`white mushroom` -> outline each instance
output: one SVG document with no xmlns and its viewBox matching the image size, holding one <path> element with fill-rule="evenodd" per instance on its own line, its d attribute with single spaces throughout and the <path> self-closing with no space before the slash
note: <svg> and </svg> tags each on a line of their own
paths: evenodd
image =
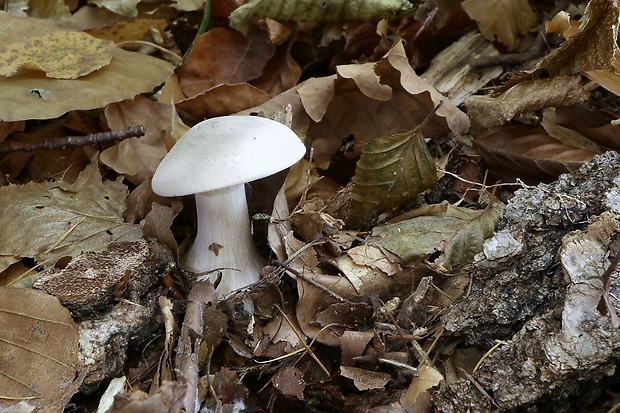
<svg viewBox="0 0 620 413">
<path fill-rule="evenodd" d="M 246 200 L 244 184 L 276 173 L 287 168 L 299 160 L 305 154 L 305 147 L 296 134 L 287 127 L 279 123 L 265 118 L 250 116 L 224 116 L 203 121 L 191 128 L 174 146 L 159 165 L 152 179 L 152 188 L 155 193 L 162 196 L 178 196 L 195 194 L 198 221 L 196 239 L 181 262 L 181 267 L 195 273 L 211 272 L 202 278 L 216 279 L 218 270 L 222 272 L 222 280 L 217 290 L 220 296 L 258 281 L 264 262 L 258 253 L 253 242 Z"/>
</svg>

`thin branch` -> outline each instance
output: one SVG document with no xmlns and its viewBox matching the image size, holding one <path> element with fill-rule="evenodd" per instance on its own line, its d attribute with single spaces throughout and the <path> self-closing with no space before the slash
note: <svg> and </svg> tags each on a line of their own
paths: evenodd
<svg viewBox="0 0 620 413">
<path fill-rule="evenodd" d="M 101 132 L 82 136 L 71 136 L 59 138 L 46 139 L 36 142 L 6 142 L 0 143 L 0 154 L 15 152 L 29 152 L 39 150 L 63 149 L 69 147 L 78 147 L 88 145 L 93 145 L 123 140 L 127 138 L 144 136 L 145 131 L 142 125 L 128 127 L 126 130 Z"/>
</svg>

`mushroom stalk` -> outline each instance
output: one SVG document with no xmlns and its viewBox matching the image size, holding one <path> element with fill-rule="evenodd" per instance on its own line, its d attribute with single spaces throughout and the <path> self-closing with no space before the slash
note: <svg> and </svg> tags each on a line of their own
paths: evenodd
<svg viewBox="0 0 620 413">
<path fill-rule="evenodd" d="M 240 184 L 224 188 L 196 194 L 197 220 L 197 235 L 193 244 L 183 259 L 182 268 L 197 273 L 213 271 L 198 278 L 200 279 L 208 278 L 212 281 L 216 280 L 219 270 L 222 274 L 222 280 L 217 290 L 220 295 L 225 295 L 232 291 L 246 286 L 258 281 L 264 262 L 256 250 L 252 237 L 244 185 Z"/>
</svg>

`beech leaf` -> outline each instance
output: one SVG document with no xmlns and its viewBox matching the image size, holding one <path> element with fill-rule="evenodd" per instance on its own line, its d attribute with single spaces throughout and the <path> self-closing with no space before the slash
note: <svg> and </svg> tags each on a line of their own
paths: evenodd
<svg viewBox="0 0 620 413">
<path fill-rule="evenodd" d="M 5 411 L 17 411 L 9 408 L 20 400 L 38 411 L 59 412 L 64 410 L 63 400 L 68 400 L 75 391 L 74 381 L 78 362 L 78 332 L 68 310 L 62 306 L 57 298 L 37 290 L 28 289 L 0 288 L 0 397 L 0 410 Z M 22 411 L 31 411 L 22 406 Z"/>
<path fill-rule="evenodd" d="M 281 21 L 313 21 L 330 22 L 350 20 L 359 21 L 365 21 L 387 17 L 411 8 L 412 4 L 406 0 L 331 0 L 327 1 L 305 0 L 251 0 L 231 13 L 229 18 L 230 26 L 246 35 L 252 23 L 265 18 Z"/>
<path fill-rule="evenodd" d="M 31 37 L 21 41 L 12 43 L 6 46 L 4 51 L 0 53 L 0 60 L 6 63 L 0 67 L 0 76 L 8 77 L 29 70 L 39 70 L 45 72 L 48 78 L 69 79 L 74 79 L 84 76 L 109 64 L 112 58 L 112 52 L 116 47 L 115 43 L 106 40 L 102 40 L 81 32 L 66 32 L 56 31 L 40 37 Z"/>
<path fill-rule="evenodd" d="M 508 50 L 512 50 L 517 47 L 519 40 L 518 36 L 527 34 L 532 27 L 537 23 L 537 18 L 530 6 L 528 0 L 465 0 L 462 4 L 463 9 L 470 17 L 476 21 L 481 32 L 485 38 L 491 41 L 498 40 L 508 48 Z"/>
<path fill-rule="evenodd" d="M 481 251 L 483 243 L 495 230 L 499 222 L 503 208 L 503 204 L 497 200 L 492 207 L 482 210 L 472 210 L 467 208 L 453 206 L 445 201 L 439 206 L 446 207 L 443 211 L 433 215 L 420 216 L 396 223 L 373 228 L 372 235 L 380 237 L 383 247 L 397 255 L 407 264 L 417 263 L 435 253 L 440 252 L 439 256 L 434 262 L 442 270 L 450 271 L 471 261 L 476 254 Z"/>
<path fill-rule="evenodd" d="M 561 174 L 576 170 L 584 163 L 590 160 L 597 153 L 587 150 L 578 148 L 564 144 L 548 135 L 540 128 L 521 125 L 512 125 L 500 129 L 492 133 L 476 139 L 476 147 L 486 162 L 500 171 L 507 168 L 522 176 L 535 177 L 539 180 L 557 177 Z"/>
<path fill-rule="evenodd" d="M 370 224 L 381 214 L 401 205 L 436 183 L 438 178 L 434 161 L 423 139 L 420 128 L 379 138 L 363 144 L 361 156 L 357 163 L 356 172 L 352 179 L 351 203 L 348 209 L 347 224 L 353 227 L 362 227 Z"/>
<path fill-rule="evenodd" d="M 0 99 L 0 121 L 11 121 L 55 118 L 71 110 L 89 110 L 103 107 L 109 103 L 132 98 L 141 93 L 150 92 L 164 81 L 174 71 L 174 66 L 166 61 L 139 53 L 126 51 L 114 46 L 111 55 L 111 61 L 99 69 L 83 75 L 77 79 L 59 79 L 49 78 L 40 72 L 33 71 L 16 76 L 0 79 L 0 87 L 3 99 Z M 6 50 L 1 45 L 6 45 L 32 37 L 51 36 L 73 36 L 72 32 L 46 24 L 41 19 L 16 17 L 0 11 L 0 50 Z M 84 56 L 90 59 L 93 55 L 84 51 Z"/>
<path fill-rule="evenodd" d="M 140 226 L 124 223 L 122 216 L 128 191 L 121 178 L 116 181 L 102 181 L 96 160 L 81 172 L 74 184 L 63 182 L 30 183 L 23 185 L 11 185 L 0 188 L 0 225 L 3 229 L 4 236 L 0 238 L 0 256 L 25 257 L 32 257 L 40 263 L 49 260 L 44 266 L 49 269 L 59 257 L 79 255 L 83 251 L 103 251 L 109 243 L 116 241 L 129 241 L 141 238 Z"/>
<path fill-rule="evenodd" d="M 580 72 L 598 71 L 599 70 L 611 73 L 615 71 L 614 67 L 615 57 L 619 51 L 616 41 L 618 32 L 620 9 L 616 3 L 605 0 L 591 0 L 587 5 L 580 23 L 579 31 L 569 38 L 558 48 L 554 50 L 531 70 L 515 77 L 506 83 L 506 88 L 522 81 L 544 77 L 563 75 L 570 75 Z"/>
</svg>

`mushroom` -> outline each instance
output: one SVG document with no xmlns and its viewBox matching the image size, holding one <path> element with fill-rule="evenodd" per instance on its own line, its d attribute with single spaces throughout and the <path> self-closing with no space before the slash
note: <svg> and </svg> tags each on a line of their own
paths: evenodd
<svg viewBox="0 0 620 413">
<path fill-rule="evenodd" d="M 208 273 L 197 279 L 216 279 L 218 271 L 222 273 L 222 279 L 217 289 L 220 296 L 258 281 L 264 262 L 253 242 L 246 198 L 244 184 L 282 171 L 296 162 L 305 154 L 305 147 L 299 138 L 291 129 L 276 121 L 254 116 L 225 116 L 206 120 L 197 124 L 179 139 L 157 168 L 152 180 L 152 189 L 158 195 L 171 197 L 195 194 L 197 215 L 197 232 L 196 239 L 180 263 L 182 268 L 195 273 Z"/>
</svg>

